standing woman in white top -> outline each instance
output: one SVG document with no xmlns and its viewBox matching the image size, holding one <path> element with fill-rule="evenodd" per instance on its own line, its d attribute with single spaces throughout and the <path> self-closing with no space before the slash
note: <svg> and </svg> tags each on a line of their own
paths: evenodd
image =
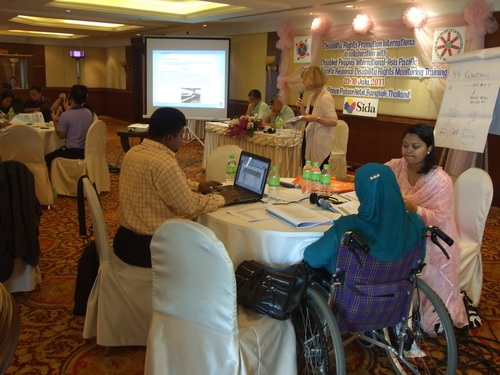
<svg viewBox="0 0 500 375">
<path fill-rule="evenodd" d="M 302 144 L 302 165 L 305 165 L 305 160 L 317 161 L 321 163 L 321 168 L 323 168 L 323 164 L 327 164 L 334 144 L 335 128 L 338 118 L 336 113 L 334 100 L 332 96 L 325 87 L 327 80 L 323 71 L 317 66 L 310 66 L 301 73 L 305 91 L 312 91 L 314 93 L 308 96 L 306 104 L 299 98 L 296 103 L 300 115 L 305 115 L 307 121 Z"/>
</svg>

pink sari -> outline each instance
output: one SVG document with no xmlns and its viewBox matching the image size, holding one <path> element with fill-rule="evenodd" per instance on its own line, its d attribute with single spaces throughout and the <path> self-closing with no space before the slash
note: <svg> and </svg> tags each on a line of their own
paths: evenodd
<svg viewBox="0 0 500 375">
<path fill-rule="evenodd" d="M 422 278 L 439 296 L 447 307 L 455 326 L 460 328 L 468 324 L 468 319 L 460 290 L 459 276 L 460 266 L 460 250 L 457 244 L 458 236 L 454 216 L 454 193 L 452 180 L 441 167 L 436 167 L 425 175 L 421 176 L 414 186 L 409 185 L 407 171 L 407 162 L 402 158 L 392 160 L 386 163 L 394 172 L 403 196 L 418 205 L 422 210 L 421 214 L 425 224 L 437 226 L 455 240 L 454 246 L 449 247 L 443 243 L 445 249 L 451 257 L 448 261 L 439 248 L 428 239 L 425 260 L 426 266 L 423 270 Z M 429 324 L 435 324 L 424 317 L 424 323 Z"/>
</svg>

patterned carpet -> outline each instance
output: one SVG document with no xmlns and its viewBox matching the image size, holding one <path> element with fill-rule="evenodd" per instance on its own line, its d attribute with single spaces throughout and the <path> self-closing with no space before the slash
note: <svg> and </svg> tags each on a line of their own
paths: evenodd
<svg viewBox="0 0 500 375">
<path fill-rule="evenodd" d="M 60 374 L 98 375 L 103 374 L 136 375 L 143 374 L 145 348 L 132 347 L 112 348 L 106 352 L 93 341 L 82 339 L 84 318 L 72 316 L 73 300 L 77 262 L 82 249 L 82 242 L 78 235 L 76 198 L 59 197 L 53 209 L 43 211 L 40 228 L 42 288 L 33 292 L 16 294 L 21 313 L 21 337 L 14 358 L 6 374 L 54 375 Z M 475 358 L 491 360 L 494 354 L 498 363 L 500 345 L 495 338 L 500 334 L 500 276 L 498 266 L 500 262 L 499 246 L 500 240 L 500 208 L 492 208 L 488 219 L 483 246 L 484 274 L 485 280 L 480 308 L 480 314 L 483 320 L 483 327 L 470 331 L 468 336 L 460 339 L 461 369 L 459 374 L 499 374 L 499 369 L 486 370 Z M 347 352 L 348 374 L 392 374 L 384 353 L 376 348 L 370 350 L 351 344 Z M 188 176 L 194 179 L 204 179 L 204 173 L 200 168 L 203 149 L 198 141 L 183 144 L 178 154 L 179 161 Z M 109 233 L 113 234 L 117 228 L 118 186 L 119 174 L 111 174 L 111 193 L 100 194 Z M 103 116 L 108 128 L 107 149 L 107 160 L 110 165 L 119 167 L 122 156 L 121 147 L 115 130 L 126 127 L 127 123 Z M 478 342 L 497 350 L 493 354 L 479 347 Z M 480 339 L 473 339 L 470 335 L 477 335 Z"/>
</svg>

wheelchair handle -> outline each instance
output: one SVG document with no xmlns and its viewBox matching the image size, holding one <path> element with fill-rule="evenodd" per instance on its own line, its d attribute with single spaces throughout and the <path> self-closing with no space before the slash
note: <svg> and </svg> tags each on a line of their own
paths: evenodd
<svg viewBox="0 0 500 375">
<path fill-rule="evenodd" d="M 428 226 L 427 229 L 431 233 L 430 236 L 432 242 L 439 247 L 444 254 L 447 258 L 447 259 L 451 259 L 448 253 L 443 247 L 440 242 L 439 243 L 438 237 L 445 242 L 448 246 L 452 246 L 454 242 L 455 241 L 451 238 L 444 232 L 439 228 L 435 226 Z"/>
<path fill-rule="evenodd" d="M 349 244 L 349 243 L 353 243 L 360 249 L 365 253 L 368 254 L 371 250 L 368 244 L 363 240 L 359 234 L 353 231 L 348 231 L 346 240 L 347 239 L 346 243 Z"/>
</svg>

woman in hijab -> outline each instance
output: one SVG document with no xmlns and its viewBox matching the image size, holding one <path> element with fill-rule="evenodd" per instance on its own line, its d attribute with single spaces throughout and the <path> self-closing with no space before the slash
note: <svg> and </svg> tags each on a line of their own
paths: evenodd
<svg viewBox="0 0 500 375">
<path fill-rule="evenodd" d="M 371 248 L 370 255 L 381 261 L 397 261 L 421 243 L 424 226 L 424 222 L 418 214 L 407 212 L 400 189 L 394 174 L 390 168 L 384 165 L 376 163 L 370 163 L 361 167 L 355 175 L 355 190 L 360 203 L 357 214 L 344 216 L 335 221 L 333 226 L 317 241 L 306 248 L 304 254 L 304 260 L 311 266 L 315 268 L 324 268 L 331 273 L 333 273 L 339 248 L 340 240 L 346 231 L 356 231 Z"/>
</svg>

